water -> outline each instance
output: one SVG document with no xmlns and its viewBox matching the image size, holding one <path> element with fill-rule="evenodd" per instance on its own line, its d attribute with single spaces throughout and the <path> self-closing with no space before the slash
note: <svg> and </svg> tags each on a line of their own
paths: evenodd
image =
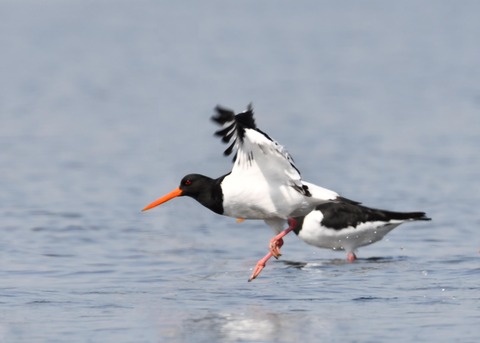
<svg viewBox="0 0 480 343">
<path fill-rule="evenodd" d="M 0 1 L 0 120 L 0 307 L 0 342 L 290 342 L 294 341 L 373 342 L 395 341 L 476 342 L 480 337 L 477 328 L 480 317 L 478 207 L 479 202 L 480 90 L 479 3 L 466 1 L 382 2 L 254 2 L 64 1 Z M 424 210 L 434 221 L 404 225 L 390 233 L 386 240 L 358 250 L 359 262 L 344 263 L 345 253 L 311 248 L 293 236 L 287 236 L 281 260 L 271 262 L 255 282 L 246 282 L 257 259 L 264 255 L 272 232 L 261 222 L 248 221 L 240 224 L 209 212 L 190 199 L 177 199 L 148 213 L 139 213 L 143 206 L 177 186 L 181 176 L 194 171 L 217 177 L 230 170 L 230 160 L 221 156 L 224 147 L 211 135 L 216 128 L 208 119 L 217 103 L 240 110 L 253 100 L 258 125 L 289 149 L 306 179 L 369 205 L 394 210 Z"/>
</svg>

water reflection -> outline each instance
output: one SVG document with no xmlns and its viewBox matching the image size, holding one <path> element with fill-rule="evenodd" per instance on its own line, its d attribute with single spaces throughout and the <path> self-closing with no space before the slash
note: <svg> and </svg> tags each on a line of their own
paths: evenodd
<svg viewBox="0 0 480 343">
<path fill-rule="evenodd" d="M 373 256 L 373 257 L 362 258 L 358 258 L 353 264 L 345 259 L 333 259 L 325 260 L 314 262 L 306 262 L 287 260 L 280 260 L 277 262 L 285 264 L 288 267 L 302 269 L 307 267 L 310 268 L 317 268 L 348 265 L 354 266 L 356 265 L 370 263 L 386 263 L 400 261 L 407 259 L 405 256 L 401 256 L 391 257 L 388 256 L 384 257 L 377 257 Z"/>
<path fill-rule="evenodd" d="M 223 312 L 214 314 L 208 313 L 201 317 L 187 319 L 182 327 L 184 337 L 187 341 L 194 337 L 202 341 L 217 342 L 215 341 L 228 342 L 244 341 L 249 342 L 255 341 L 290 342 L 297 340 L 300 336 L 303 339 L 308 339 L 302 331 L 302 327 L 307 328 L 315 326 L 316 330 L 321 330 L 325 336 L 331 331 L 333 325 L 332 321 L 327 318 L 314 318 L 306 311 L 301 311 L 293 309 L 289 312 L 274 312 L 262 306 L 249 307 L 244 313 L 229 313 Z"/>
</svg>

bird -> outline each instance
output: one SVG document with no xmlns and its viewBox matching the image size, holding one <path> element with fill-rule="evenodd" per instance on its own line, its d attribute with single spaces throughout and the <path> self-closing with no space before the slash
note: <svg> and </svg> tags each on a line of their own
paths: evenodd
<svg viewBox="0 0 480 343">
<path fill-rule="evenodd" d="M 343 202 L 331 202 L 318 205 L 316 208 L 305 216 L 295 218 L 295 226 L 293 230 L 298 237 L 308 244 L 321 248 L 327 248 L 335 250 L 343 250 L 347 252 L 347 261 L 352 262 L 357 259 L 355 252 L 357 248 L 371 244 L 383 239 L 388 233 L 403 223 L 414 221 L 430 221 L 431 219 L 423 212 L 397 212 L 371 208 L 362 205 Z"/>
<path fill-rule="evenodd" d="M 291 156 L 283 146 L 257 127 L 254 117 L 253 106 L 249 104 L 246 110 L 237 114 L 233 110 L 217 105 L 215 109 L 215 115 L 210 119 L 223 127 L 214 133 L 225 143 L 230 144 L 224 152 L 224 156 L 229 156 L 235 151 L 232 170 L 228 173 L 216 178 L 194 173 L 184 176 L 177 188 L 146 206 L 142 211 L 147 211 L 176 197 L 185 196 L 191 197 L 210 210 L 218 214 L 233 217 L 239 220 L 250 219 L 262 220 L 278 234 L 270 240 L 268 254 L 258 262 L 249 280 L 256 279 L 270 257 L 280 257 L 280 249 L 283 244 L 283 237 L 296 227 L 294 217 L 305 216 L 317 206 L 323 203 L 340 201 L 344 203 L 358 204 L 358 202 L 342 197 L 338 193 L 303 180 Z M 286 222 L 289 226 L 284 229 Z"/>
</svg>

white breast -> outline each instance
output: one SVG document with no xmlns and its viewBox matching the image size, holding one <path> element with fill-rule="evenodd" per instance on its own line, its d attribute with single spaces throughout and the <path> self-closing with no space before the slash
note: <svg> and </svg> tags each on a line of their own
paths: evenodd
<svg viewBox="0 0 480 343">
<path fill-rule="evenodd" d="M 274 186 L 267 180 L 263 174 L 255 173 L 255 168 L 250 168 L 240 175 L 233 173 L 225 177 L 222 183 L 224 215 L 241 218 L 252 219 L 265 219 L 276 218 L 287 219 L 294 210 L 300 207 L 307 206 L 304 196 L 290 186 L 286 185 L 278 184 Z"/>
</svg>

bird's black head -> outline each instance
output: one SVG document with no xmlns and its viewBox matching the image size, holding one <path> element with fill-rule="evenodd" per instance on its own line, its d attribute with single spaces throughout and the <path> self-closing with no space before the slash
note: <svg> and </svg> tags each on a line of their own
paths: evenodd
<svg viewBox="0 0 480 343">
<path fill-rule="evenodd" d="M 204 206 L 219 214 L 223 214 L 223 195 L 220 184 L 223 177 L 217 179 L 213 179 L 203 175 L 197 174 L 188 174 L 181 181 L 179 187 L 148 205 L 142 210 L 144 211 L 148 210 L 164 203 L 174 198 L 181 196 L 189 196 L 196 200 Z"/>
<path fill-rule="evenodd" d="M 182 192 L 182 196 L 189 196 L 196 199 L 203 193 L 208 192 L 211 190 L 214 180 L 206 176 L 198 174 L 188 174 L 182 178 L 180 183 L 179 188 Z"/>
<path fill-rule="evenodd" d="M 179 188 L 184 196 L 190 196 L 206 207 L 218 214 L 223 214 L 223 193 L 220 185 L 223 178 L 215 179 L 199 174 L 188 174 L 181 180 Z"/>
</svg>

